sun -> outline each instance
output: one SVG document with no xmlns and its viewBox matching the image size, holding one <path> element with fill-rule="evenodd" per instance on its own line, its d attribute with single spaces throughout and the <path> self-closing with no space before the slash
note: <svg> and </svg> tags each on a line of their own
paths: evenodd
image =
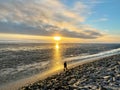
<svg viewBox="0 0 120 90">
<path fill-rule="evenodd" d="M 54 36 L 54 40 L 59 41 L 61 40 L 61 37 L 59 36 Z"/>
</svg>

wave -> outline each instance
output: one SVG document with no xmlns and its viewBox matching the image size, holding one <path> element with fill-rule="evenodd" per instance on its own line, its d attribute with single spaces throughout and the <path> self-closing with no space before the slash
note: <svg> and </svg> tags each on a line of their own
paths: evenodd
<svg viewBox="0 0 120 90">
<path fill-rule="evenodd" d="M 80 62 L 82 60 L 93 58 L 97 58 L 95 59 L 99 58 L 103 58 L 108 56 L 117 55 L 115 54 L 120 54 L 120 48 L 116 49 L 115 49 L 107 51 L 102 52 L 95 54 L 84 56 L 80 56 L 72 57 L 64 59 L 64 61 L 72 62 L 79 61 Z"/>
</svg>

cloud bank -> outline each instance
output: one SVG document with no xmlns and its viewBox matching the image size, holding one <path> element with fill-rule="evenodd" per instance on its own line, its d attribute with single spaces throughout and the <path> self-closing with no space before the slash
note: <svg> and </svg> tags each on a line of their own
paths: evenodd
<svg viewBox="0 0 120 90">
<path fill-rule="evenodd" d="M 71 8 L 62 3 L 61 0 L 0 0 L 0 33 L 13 33 L 22 34 L 35 35 L 50 36 L 56 33 L 66 37 L 80 38 L 89 39 L 94 39 L 103 36 L 103 34 L 98 30 L 94 28 L 89 26 L 90 25 L 83 24 L 91 12 L 90 7 L 87 5 L 78 1 L 72 5 L 74 6 Z"/>
</svg>

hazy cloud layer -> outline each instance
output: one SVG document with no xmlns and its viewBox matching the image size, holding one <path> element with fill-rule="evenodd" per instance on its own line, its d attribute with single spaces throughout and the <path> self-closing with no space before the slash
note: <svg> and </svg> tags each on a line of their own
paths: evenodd
<svg viewBox="0 0 120 90">
<path fill-rule="evenodd" d="M 89 6 L 86 4 L 79 2 L 74 3 L 73 7 L 71 8 L 69 8 L 63 4 L 60 0 L 0 0 L 0 33 L 14 33 L 25 34 L 49 36 L 53 35 L 54 33 L 58 33 L 62 35 L 62 36 L 78 38 L 84 38 L 88 39 L 97 38 L 102 36 L 102 33 L 97 30 L 96 29 L 91 27 L 88 25 L 82 24 L 86 19 L 86 17 L 90 15 L 92 13 L 90 10 L 90 6 Z M 96 0 L 92 0 L 94 1 Z"/>
</svg>

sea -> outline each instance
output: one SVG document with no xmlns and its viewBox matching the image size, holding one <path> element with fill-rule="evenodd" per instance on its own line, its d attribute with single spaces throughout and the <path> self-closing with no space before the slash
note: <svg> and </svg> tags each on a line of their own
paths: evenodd
<svg viewBox="0 0 120 90">
<path fill-rule="evenodd" d="M 94 44 L 86 43 L 88 44 L 78 43 L 51 43 L 53 44 L 49 43 L 0 43 L 0 87 L 4 85 L 8 84 L 12 82 L 18 81 L 27 77 L 31 77 L 37 74 L 39 74 L 48 70 L 52 68 L 57 68 L 62 66 L 65 60 L 69 64 L 75 60 L 75 58 L 77 58 L 76 62 L 80 60 L 79 58 L 81 57 L 82 58 L 81 60 L 88 57 L 98 55 L 96 56 L 100 56 L 102 52 L 107 52 L 107 54 L 108 54 L 114 51 L 114 52 L 118 53 L 119 50 L 120 52 L 120 44 L 98 44 L 92 43 Z M 102 55 L 103 56 L 105 53 L 102 54 Z"/>
</svg>

